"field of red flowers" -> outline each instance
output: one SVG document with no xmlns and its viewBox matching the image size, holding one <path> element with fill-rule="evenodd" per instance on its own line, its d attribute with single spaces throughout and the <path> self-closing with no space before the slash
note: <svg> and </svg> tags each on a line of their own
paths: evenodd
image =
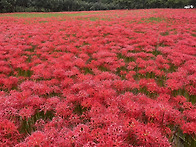
<svg viewBox="0 0 196 147">
<path fill-rule="evenodd" d="M 151 9 L 149 10 L 122 10 L 93 12 L 77 13 L 59 13 L 56 18 L 53 13 L 46 14 L 24 14 L 9 14 L 0 15 L 0 146 L 7 146 L 28 147 L 33 146 L 48 147 L 110 147 L 115 146 L 119 147 L 136 146 L 156 147 L 181 146 L 196 146 L 196 22 L 196 10 L 168 9 Z M 40 17 L 44 15 L 48 17 Z"/>
</svg>

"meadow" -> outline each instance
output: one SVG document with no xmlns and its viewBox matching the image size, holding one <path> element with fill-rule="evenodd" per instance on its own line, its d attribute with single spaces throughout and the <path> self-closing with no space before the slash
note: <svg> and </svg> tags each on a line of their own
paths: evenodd
<svg viewBox="0 0 196 147">
<path fill-rule="evenodd" d="M 42 13 L 12 13 L 0 14 L 0 146 L 6 146 L 27 147 L 31 146 L 48 147 L 114 147 L 142 146 L 149 147 L 176 147 L 180 146 L 191 147 L 196 146 L 196 24 L 196 9 L 144 9 L 142 10 L 123 10 L 80 12 Z"/>
</svg>

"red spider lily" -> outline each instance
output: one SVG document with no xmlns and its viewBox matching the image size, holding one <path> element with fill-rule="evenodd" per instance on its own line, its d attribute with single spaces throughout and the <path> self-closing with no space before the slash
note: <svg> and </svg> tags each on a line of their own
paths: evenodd
<svg viewBox="0 0 196 147">
<path fill-rule="evenodd" d="M 181 132 L 192 138 L 195 136 L 195 96 L 196 92 L 195 43 L 195 16 L 192 10 L 173 9 L 165 10 L 150 10 L 128 11 L 121 10 L 109 11 L 91 12 L 86 16 L 66 16 L 55 18 L 17 18 L 10 17 L 0 18 L 1 27 L 0 44 L 0 127 L 1 134 L 0 139 L 1 146 L 98 146 L 150 146 L 170 146 L 176 142 L 175 136 L 182 136 Z M 93 21 L 88 20 L 96 17 L 99 20 Z M 192 139 L 185 137 L 185 143 Z"/>
<path fill-rule="evenodd" d="M 184 134 L 185 133 L 190 134 L 194 136 L 196 135 L 195 132 L 196 131 L 195 128 L 196 123 L 194 122 L 188 122 L 184 124 L 182 124 L 182 129 Z"/>
<path fill-rule="evenodd" d="M 30 136 L 26 138 L 26 145 L 30 146 L 34 146 L 39 145 L 37 146 L 43 145 L 41 146 L 46 146 L 46 141 L 47 139 L 45 134 L 44 133 L 44 132 L 37 131 L 35 132 Z"/>
<path fill-rule="evenodd" d="M 188 121 L 195 121 L 196 119 L 196 114 L 195 116 L 196 110 L 196 109 L 190 109 L 192 110 L 187 110 L 183 111 L 184 115 L 186 116 Z"/>
<path fill-rule="evenodd" d="M 35 109 L 34 111 L 33 107 L 26 107 L 28 108 L 24 108 L 20 110 L 19 115 L 20 117 L 21 115 L 22 119 L 27 119 L 31 117 L 35 112 L 34 113 Z"/>
<path fill-rule="evenodd" d="M 6 119 L 1 118 L 0 125 L 0 130 L 1 138 L 0 145 L 3 146 L 9 146 L 13 144 L 16 144 L 17 142 L 17 138 L 21 137 L 20 136 L 18 131 L 17 128 L 14 123 Z"/>
<path fill-rule="evenodd" d="M 166 83 L 169 89 L 170 88 L 172 90 L 177 90 L 183 88 L 183 83 L 174 79 L 168 79 Z"/>
<path fill-rule="evenodd" d="M 56 111 L 57 115 L 65 117 L 65 118 L 71 115 L 73 110 L 73 108 L 71 107 L 74 107 L 66 102 L 59 102 L 57 106 L 56 107 Z"/>
</svg>

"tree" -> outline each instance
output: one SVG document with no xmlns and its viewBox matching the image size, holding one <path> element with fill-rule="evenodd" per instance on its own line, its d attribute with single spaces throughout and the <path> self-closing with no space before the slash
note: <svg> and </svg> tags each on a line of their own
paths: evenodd
<svg viewBox="0 0 196 147">
<path fill-rule="evenodd" d="M 0 12 L 30 11 L 71 11 L 92 10 L 97 10 L 118 9 L 133 9 L 144 8 L 142 9 L 149 8 L 169 8 L 167 7 L 174 8 L 182 8 L 186 5 L 194 5 L 196 8 L 196 1 L 194 0 L 0 0 Z"/>
<path fill-rule="evenodd" d="M 1 4 L 0 4 L 2 8 L 2 10 L 0 11 L 5 12 L 15 12 L 15 10 L 16 0 L 1 0 Z"/>
</svg>

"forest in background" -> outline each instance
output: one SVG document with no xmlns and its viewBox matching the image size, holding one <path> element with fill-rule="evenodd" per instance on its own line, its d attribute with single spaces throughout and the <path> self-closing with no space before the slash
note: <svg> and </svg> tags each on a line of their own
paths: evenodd
<svg viewBox="0 0 196 147">
<path fill-rule="evenodd" d="M 125 9 L 139 9 L 160 8 L 182 8 L 186 5 L 194 5 L 195 7 L 196 3 L 195 0 L 0 0 L 0 11 L 1 13 L 14 12 L 51 12 L 72 11 L 85 11 L 104 10 Z"/>
</svg>

